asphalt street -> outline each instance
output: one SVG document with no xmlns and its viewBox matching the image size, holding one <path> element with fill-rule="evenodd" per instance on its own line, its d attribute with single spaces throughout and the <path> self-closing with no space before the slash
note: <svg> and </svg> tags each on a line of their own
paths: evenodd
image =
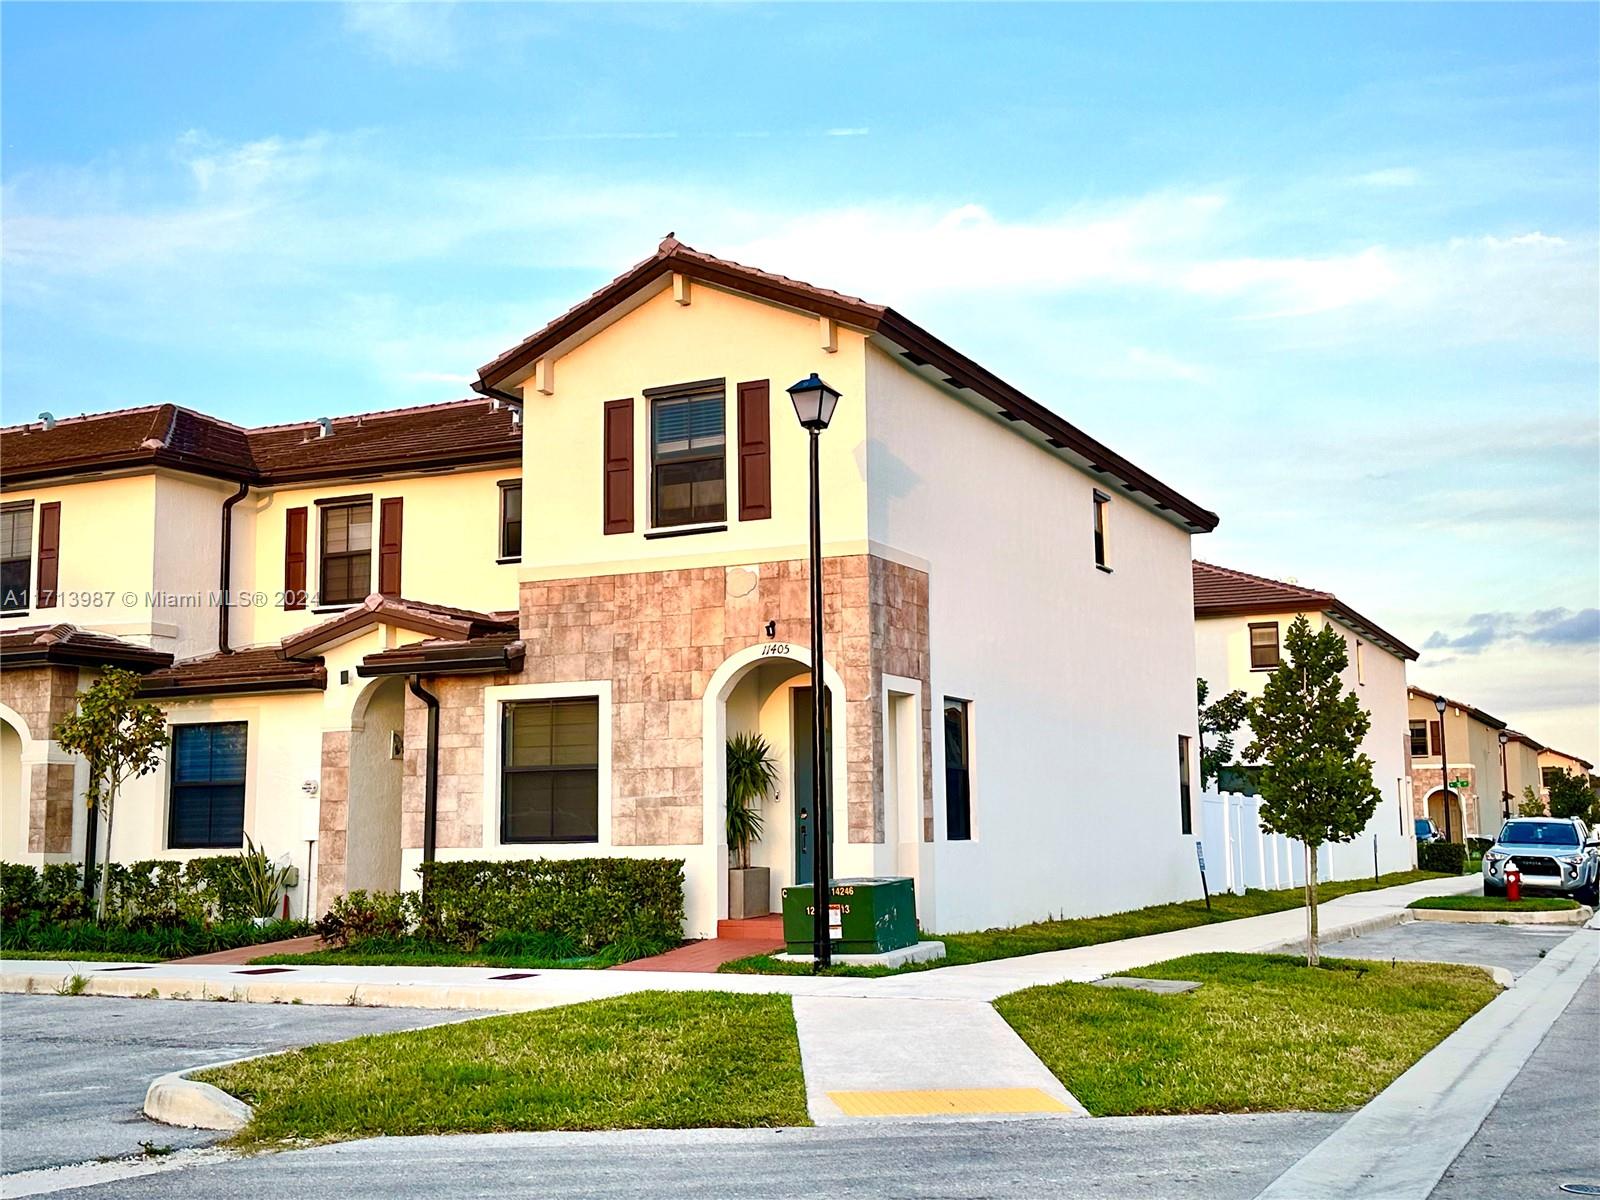
<svg viewBox="0 0 1600 1200">
<path fill-rule="evenodd" d="M 1546 952 L 1573 934 L 1575 926 L 1549 926 L 1466 924 L 1418 921 L 1389 927 L 1351 938 L 1322 942 L 1321 949 L 1327 956 L 1392 960 L 1451 962 L 1502 967 L 1519 976 L 1537 964 Z"/>
<path fill-rule="evenodd" d="M 270 1051 L 459 1019 L 461 1014 L 424 1010 L 327 1007 L 5 994 L 0 1001 L 0 1169 L 6 1173 L 139 1153 L 143 1142 L 159 1147 L 207 1146 L 222 1135 L 165 1126 L 145 1118 L 140 1110 L 150 1081 L 167 1072 Z"/>
</svg>

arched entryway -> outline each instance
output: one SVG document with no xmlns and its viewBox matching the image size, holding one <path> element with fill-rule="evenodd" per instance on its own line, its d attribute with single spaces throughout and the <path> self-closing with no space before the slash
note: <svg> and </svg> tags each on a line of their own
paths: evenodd
<svg viewBox="0 0 1600 1200">
<path fill-rule="evenodd" d="M 1466 836 L 1462 804 L 1456 792 L 1436 789 L 1427 798 L 1427 811 L 1436 828 L 1452 842 L 1464 842 Z"/>
<path fill-rule="evenodd" d="M 726 787 L 725 748 L 728 737 L 741 732 L 757 733 L 766 740 L 777 769 L 777 786 L 763 806 L 764 832 L 751 854 L 752 866 L 766 867 L 770 874 L 770 905 L 777 912 L 782 886 L 810 881 L 815 825 L 811 755 L 812 694 L 809 654 L 800 646 L 774 643 L 750 647 L 731 656 L 712 677 L 704 697 L 706 840 L 718 849 L 717 911 L 719 919 L 728 916 L 728 852 L 726 848 Z M 835 670 L 823 664 L 828 697 L 832 833 L 837 868 L 837 848 L 845 842 L 846 714 L 843 685 Z"/>
<path fill-rule="evenodd" d="M 28 849 L 29 799 L 25 767 L 22 762 L 24 738 L 20 729 L 0 715 L 0 859 L 11 862 L 24 861 Z"/>
<path fill-rule="evenodd" d="M 402 810 L 404 711 L 404 680 L 397 675 L 374 680 L 356 701 L 350 734 L 346 842 L 346 889 L 395 891 L 401 888 Z"/>
</svg>

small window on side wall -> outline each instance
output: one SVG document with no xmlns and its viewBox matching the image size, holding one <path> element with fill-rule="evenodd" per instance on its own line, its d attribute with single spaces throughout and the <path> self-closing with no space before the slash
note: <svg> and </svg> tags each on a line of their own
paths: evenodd
<svg viewBox="0 0 1600 1200">
<path fill-rule="evenodd" d="M 597 698 L 513 702 L 504 706 L 502 758 L 502 841 L 508 843 L 531 842 L 598 842 L 599 709 Z"/>
<path fill-rule="evenodd" d="M 1108 534 L 1107 525 L 1110 496 L 1097 490 L 1093 494 L 1093 542 L 1095 563 L 1097 567 L 1109 571 L 1108 556 Z"/>
<path fill-rule="evenodd" d="M 1277 622 L 1263 622 L 1249 624 L 1250 658 L 1252 670 L 1272 670 L 1280 665 L 1279 626 Z"/>
<path fill-rule="evenodd" d="M 1193 833 L 1191 772 L 1190 763 L 1190 737 L 1179 734 L 1178 741 L 1180 811 L 1181 833 L 1188 835 Z"/>
<path fill-rule="evenodd" d="M 175 725 L 170 752 L 171 775 L 170 786 L 169 847 L 183 849 L 240 847 L 243 843 L 247 725 L 244 721 Z"/>
<path fill-rule="evenodd" d="M 946 840 L 963 841 L 971 840 L 970 702 L 948 697 L 944 699 L 946 822 Z"/>
<path fill-rule="evenodd" d="M 522 542 L 522 485 L 520 481 L 505 481 L 500 483 L 499 542 L 499 558 L 503 560 L 520 559 Z"/>
</svg>

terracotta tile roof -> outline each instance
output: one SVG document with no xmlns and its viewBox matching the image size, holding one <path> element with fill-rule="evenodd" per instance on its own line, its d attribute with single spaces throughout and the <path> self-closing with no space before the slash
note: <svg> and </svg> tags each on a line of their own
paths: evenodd
<svg viewBox="0 0 1600 1200">
<path fill-rule="evenodd" d="M 645 259 L 480 369 L 475 389 L 486 395 L 497 394 L 502 385 L 627 299 L 672 273 L 820 315 L 877 335 L 894 346 L 915 367 L 930 367 L 951 386 L 967 389 L 989 401 L 1008 420 L 1023 422 L 1037 431 L 1051 448 L 1076 455 L 1089 470 L 1118 482 L 1125 492 L 1147 494 L 1157 509 L 1175 512 L 1194 531 L 1207 531 L 1218 525 L 1217 515 L 1193 502 L 889 307 L 694 250 L 668 234 L 652 257 Z"/>
<path fill-rule="evenodd" d="M 1195 560 L 1192 565 L 1194 608 L 1197 617 L 1215 617 L 1254 614 L 1316 612 L 1327 613 L 1399 656 L 1415 661 L 1419 656 L 1418 652 L 1345 604 L 1333 593 L 1276 580 Z"/>
<path fill-rule="evenodd" d="M 448 639 L 465 639 L 489 634 L 516 633 L 517 613 L 485 613 L 426 602 L 371 594 L 362 604 L 352 607 L 283 640 L 281 649 L 288 657 L 303 657 L 334 642 L 347 639 L 368 628 L 381 624 L 392 625 Z"/>
<path fill-rule="evenodd" d="M 524 659 L 524 646 L 516 630 L 512 629 L 463 638 L 432 638 L 367 655 L 356 671 L 363 677 L 388 674 L 442 674 L 496 672 L 513 673 L 520 670 Z"/>
<path fill-rule="evenodd" d="M 1507 723 L 1474 706 L 1412 685 L 1408 687 L 1408 694 L 1432 702 L 1443 699 L 1448 706 L 1462 710 L 1481 722 L 1496 730 L 1507 729 Z"/>
<path fill-rule="evenodd" d="M 9 669 L 31 665 L 59 664 L 64 665 L 114 665 L 144 671 L 166 666 L 172 662 L 172 655 L 108 635 L 84 629 L 68 623 L 52 624 L 0 630 L 0 664 Z"/>
<path fill-rule="evenodd" d="M 521 456 L 521 432 L 508 407 L 477 398 L 441 404 L 332 418 L 333 435 L 324 437 L 317 421 L 248 429 L 172 404 L 60 419 L 48 430 L 40 422 L 0 429 L 0 451 L 7 483 L 99 470 L 160 466 L 262 485 L 342 477 L 354 474 L 516 460 Z"/>
<path fill-rule="evenodd" d="M 142 682 L 141 693 L 149 697 L 204 695 L 288 690 L 305 691 L 326 689 L 326 671 L 320 659 L 307 661 L 286 658 L 279 647 L 261 647 L 189 659 L 150 673 Z"/>
</svg>

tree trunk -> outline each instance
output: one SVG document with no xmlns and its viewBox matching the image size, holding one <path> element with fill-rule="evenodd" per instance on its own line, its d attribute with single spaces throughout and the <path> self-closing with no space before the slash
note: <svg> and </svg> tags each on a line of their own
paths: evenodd
<svg viewBox="0 0 1600 1200">
<path fill-rule="evenodd" d="M 106 915 L 107 897 L 109 882 L 109 869 L 111 861 L 112 836 L 116 787 L 114 781 L 102 801 L 104 810 L 106 834 L 105 841 L 105 850 L 102 858 L 100 876 L 100 887 L 97 905 L 97 921 L 103 923 Z"/>
<path fill-rule="evenodd" d="M 1307 965 L 1313 967 L 1319 965 L 1317 897 L 1316 892 L 1317 872 L 1316 848 L 1305 842 L 1306 878 L 1306 903 L 1307 925 L 1306 951 Z"/>
</svg>

